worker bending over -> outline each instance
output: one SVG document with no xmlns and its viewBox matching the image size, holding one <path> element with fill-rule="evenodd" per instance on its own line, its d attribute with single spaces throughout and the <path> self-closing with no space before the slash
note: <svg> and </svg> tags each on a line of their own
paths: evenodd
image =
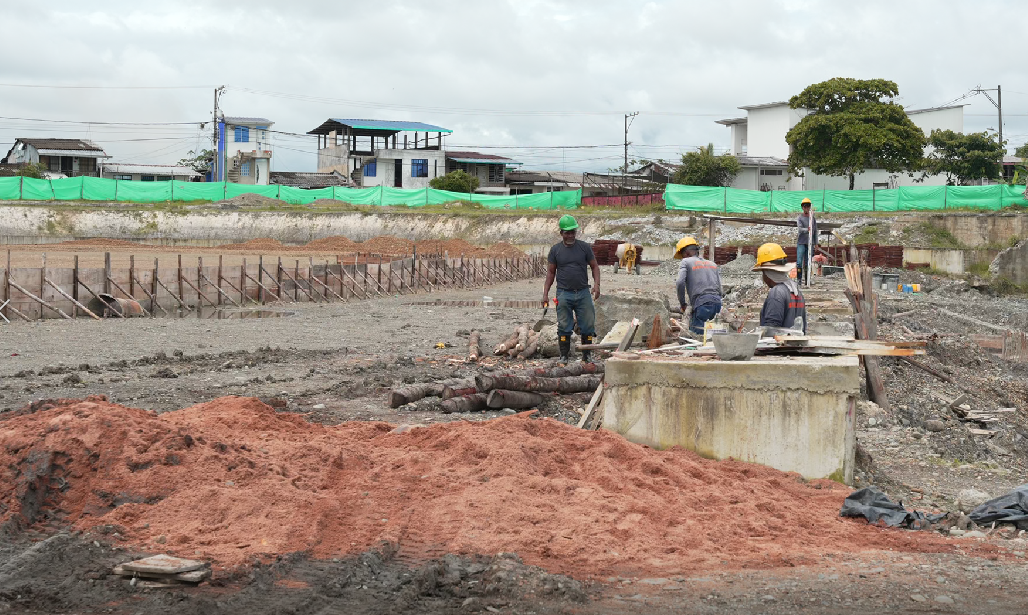
<svg viewBox="0 0 1028 615">
<path fill-rule="evenodd" d="M 569 359 L 573 331 L 576 318 L 583 345 L 593 344 L 595 334 L 595 308 L 592 300 L 600 297 L 600 270 L 590 244 L 576 240 L 577 222 L 571 215 L 564 215 L 558 220 L 562 241 L 552 246 L 548 255 L 548 268 L 544 289 L 543 306 L 548 305 L 550 287 L 555 279 L 557 283 L 556 297 L 557 301 L 558 339 L 561 362 L 566 364 Z M 582 350 L 583 362 L 591 361 L 591 350 Z M 590 294 L 587 268 L 591 270 L 594 285 Z"/>
<path fill-rule="evenodd" d="M 719 271 L 716 263 L 699 257 L 699 246 L 695 238 L 686 235 L 677 243 L 674 257 L 681 260 L 677 280 L 677 294 L 684 319 L 687 303 L 692 306 L 692 310 L 689 328 L 693 334 L 702 335 L 704 331 L 704 323 L 712 319 L 720 312 L 722 305 L 722 287 Z"/>
<path fill-rule="evenodd" d="M 760 314 L 760 326 L 795 329 L 799 318 L 802 324 L 802 331 L 806 334 L 807 320 L 804 299 L 794 274 L 795 263 L 786 263 L 786 255 L 780 244 L 766 243 L 759 247 L 755 266 L 752 270 L 762 272 L 764 282 L 770 289 Z"/>
</svg>

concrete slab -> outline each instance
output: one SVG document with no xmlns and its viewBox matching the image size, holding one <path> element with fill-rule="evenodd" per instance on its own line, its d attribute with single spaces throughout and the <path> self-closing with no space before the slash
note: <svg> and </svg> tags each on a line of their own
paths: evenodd
<svg viewBox="0 0 1028 615">
<path fill-rule="evenodd" d="M 637 360 L 608 359 L 605 370 L 606 388 L 601 407 L 602 427 L 624 435 L 628 440 L 660 449 L 679 446 L 713 459 L 735 458 L 798 473 L 807 478 L 829 478 L 850 484 L 853 476 L 855 444 L 854 419 L 855 397 L 859 392 L 859 372 L 857 357 L 756 357 L 746 362 L 725 362 L 693 358 L 642 357 Z"/>
</svg>

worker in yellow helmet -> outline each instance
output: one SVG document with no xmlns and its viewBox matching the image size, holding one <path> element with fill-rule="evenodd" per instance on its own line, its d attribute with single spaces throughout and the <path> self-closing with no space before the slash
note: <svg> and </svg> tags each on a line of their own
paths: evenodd
<svg viewBox="0 0 1028 615">
<path fill-rule="evenodd" d="M 711 320 L 720 312 L 722 305 L 722 285 L 717 265 L 711 260 L 705 260 L 699 256 L 699 245 L 695 238 L 687 236 L 679 240 L 676 246 L 674 257 L 682 260 L 679 268 L 676 286 L 683 319 L 686 313 L 687 299 L 692 308 L 689 326 L 690 331 L 697 335 L 703 335 L 705 321 Z"/>
<path fill-rule="evenodd" d="M 810 273 L 807 261 L 812 257 L 817 245 L 818 231 L 817 224 L 812 209 L 812 204 L 810 198 L 804 198 L 801 202 L 802 213 L 797 219 L 798 234 L 797 239 L 797 260 L 796 264 L 799 283 L 809 283 Z"/>
<path fill-rule="evenodd" d="M 787 257 L 782 247 L 775 243 L 765 243 L 758 248 L 756 262 L 753 271 L 761 271 L 764 282 L 770 289 L 760 314 L 760 326 L 795 329 L 800 327 L 805 334 L 807 326 L 805 302 L 795 276 L 795 263 L 786 263 Z"/>
</svg>

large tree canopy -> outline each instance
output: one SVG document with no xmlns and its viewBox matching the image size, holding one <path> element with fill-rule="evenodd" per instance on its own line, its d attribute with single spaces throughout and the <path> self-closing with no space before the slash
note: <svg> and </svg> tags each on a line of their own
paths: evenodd
<svg viewBox="0 0 1028 615">
<path fill-rule="evenodd" d="M 804 167 L 820 175 L 848 176 L 850 190 L 854 188 L 855 175 L 867 169 L 883 169 L 890 172 L 914 171 L 920 167 L 926 142 L 925 134 L 907 116 L 902 106 L 890 100 L 899 94 L 895 82 L 882 79 L 864 80 L 836 78 L 808 87 L 789 101 L 790 108 L 810 110 L 788 133 L 786 139 L 792 149 L 789 158 L 791 174 L 801 174 Z"/>
<path fill-rule="evenodd" d="M 461 170 L 455 170 L 447 174 L 434 178 L 429 183 L 430 187 L 435 189 L 468 193 L 472 192 L 478 188 L 480 184 L 478 177 L 469 174 Z"/>
<path fill-rule="evenodd" d="M 729 154 L 715 155 L 713 143 L 705 147 L 701 147 L 695 152 L 689 152 L 683 155 L 681 165 L 672 178 L 673 183 L 697 186 L 704 186 L 723 187 L 730 186 L 740 171 L 741 167 L 736 157 Z"/>
<path fill-rule="evenodd" d="M 948 185 L 963 185 L 972 180 L 989 179 L 999 179 L 1002 174 L 1002 160 L 1004 149 L 994 137 L 986 132 L 965 134 L 952 131 L 936 129 L 932 131 L 928 141 L 934 150 L 924 160 L 924 176 L 938 174 L 946 175 Z"/>
</svg>

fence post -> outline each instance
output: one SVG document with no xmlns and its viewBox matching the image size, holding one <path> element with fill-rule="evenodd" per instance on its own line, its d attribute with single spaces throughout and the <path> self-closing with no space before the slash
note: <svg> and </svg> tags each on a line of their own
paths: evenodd
<svg viewBox="0 0 1028 615">
<path fill-rule="evenodd" d="M 823 187 L 822 209 L 823 214 L 826 210 L 825 208 L 826 206 L 826 187 Z"/>
<path fill-rule="evenodd" d="M 24 175 L 20 177 L 19 188 L 19 200 L 24 200 L 23 193 Z"/>
<path fill-rule="evenodd" d="M 383 205 L 384 195 L 384 186 L 380 185 L 380 201 L 379 205 L 381 206 Z"/>
<path fill-rule="evenodd" d="M 723 187 L 724 203 L 724 213 L 726 216 L 727 212 L 727 187 Z M 709 260 L 713 261 L 713 257 Z"/>
</svg>

